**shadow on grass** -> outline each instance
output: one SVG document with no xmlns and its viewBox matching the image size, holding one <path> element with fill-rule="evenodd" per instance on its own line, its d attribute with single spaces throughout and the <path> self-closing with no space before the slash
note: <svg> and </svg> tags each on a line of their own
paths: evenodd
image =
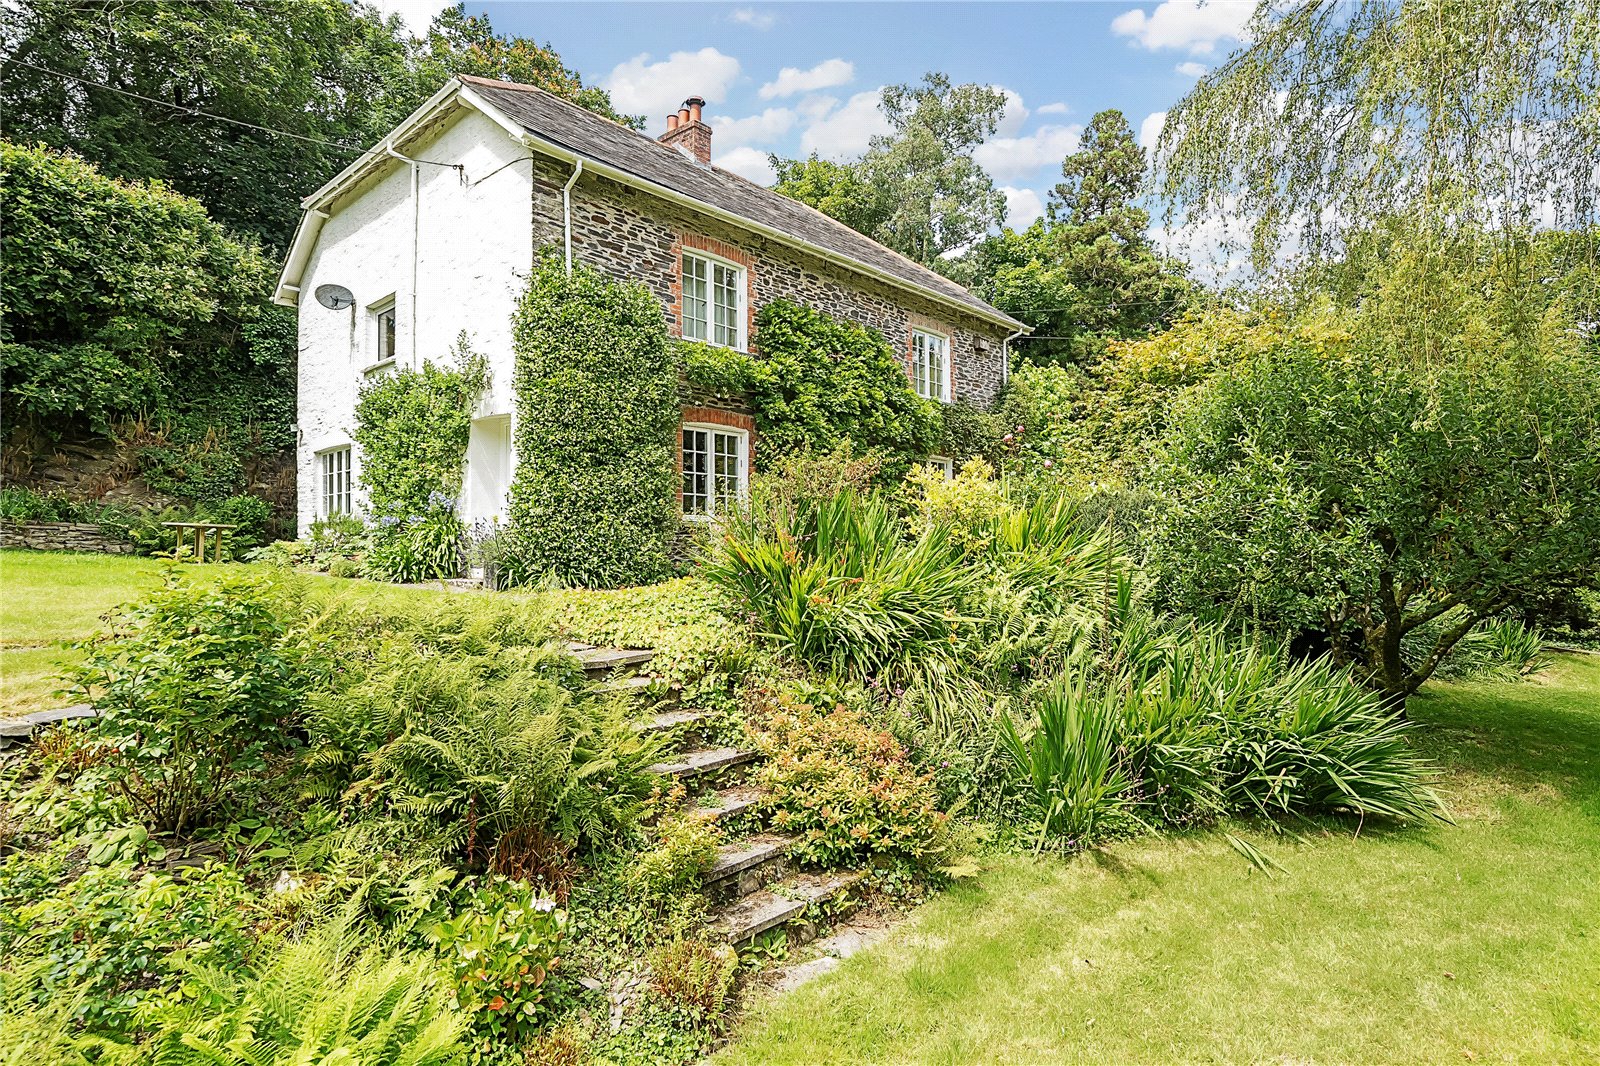
<svg viewBox="0 0 1600 1066">
<path fill-rule="evenodd" d="M 1413 699 L 1409 710 L 1418 727 L 1416 735 L 1419 748 L 1451 773 L 1468 773 L 1497 779 L 1518 788 L 1546 787 L 1588 808 L 1600 803 L 1600 657 L 1563 656 L 1549 672 L 1519 685 L 1493 684 L 1435 684 Z"/>
</svg>

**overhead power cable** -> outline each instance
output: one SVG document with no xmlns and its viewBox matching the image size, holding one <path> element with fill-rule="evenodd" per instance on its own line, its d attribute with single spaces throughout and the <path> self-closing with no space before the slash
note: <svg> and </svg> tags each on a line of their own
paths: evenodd
<svg viewBox="0 0 1600 1066">
<path fill-rule="evenodd" d="M 5 61 L 46 74 L 173 110 L 183 114 L 238 126 L 269 134 L 361 155 L 386 155 L 381 148 L 365 148 L 265 126 L 140 94 L 86 78 L 39 66 L 20 59 L 13 58 Z M 417 160 L 417 162 L 455 169 L 459 169 L 458 165 L 428 160 Z"/>
</svg>

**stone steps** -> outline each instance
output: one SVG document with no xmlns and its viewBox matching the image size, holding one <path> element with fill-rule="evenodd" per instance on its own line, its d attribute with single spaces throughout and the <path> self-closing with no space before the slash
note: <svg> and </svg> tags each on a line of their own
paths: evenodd
<svg viewBox="0 0 1600 1066">
<path fill-rule="evenodd" d="M 658 713 L 640 724 L 640 731 L 647 733 L 663 733 L 685 727 L 698 726 L 709 717 L 705 711 L 689 708 L 681 708 L 674 710 Z"/>
<path fill-rule="evenodd" d="M 652 661 L 656 653 L 650 649 L 622 649 L 601 647 L 570 641 L 567 649 L 579 662 L 585 672 L 592 676 L 605 676 L 627 668 L 636 668 Z"/>
<path fill-rule="evenodd" d="M 684 750 L 669 760 L 649 766 L 650 772 L 682 779 L 696 778 L 748 764 L 759 758 L 759 753 L 729 747 Z"/>
<path fill-rule="evenodd" d="M 97 712 L 90 704 L 79 704 L 66 707 L 43 710 L 16 717 L 0 719 L 0 747 L 28 742 L 36 731 L 44 726 L 63 721 L 97 717 Z"/>
<path fill-rule="evenodd" d="M 757 809 L 765 797 L 765 791 L 750 785 L 737 785 L 703 797 L 696 813 L 713 822 L 722 821 Z"/>
<path fill-rule="evenodd" d="M 708 926 L 712 933 L 734 944 L 739 944 L 802 916 L 812 905 L 838 896 L 861 881 L 864 875 L 858 872 L 837 873 L 798 873 L 769 887 L 757 890 L 738 898 L 718 909 Z"/>
</svg>

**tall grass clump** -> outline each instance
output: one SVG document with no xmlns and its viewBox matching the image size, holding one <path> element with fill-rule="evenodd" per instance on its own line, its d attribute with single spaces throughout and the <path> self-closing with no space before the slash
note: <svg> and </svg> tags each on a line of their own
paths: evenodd
<svg viewBox="0 0 1600 1066">
<path fill-rule="evenodd" d="M 1430 786 L 1434 768 L 1409 745 L 1409 726 L 1399 714 L 1385 709 L 1382 698 L 1324 660 L 1297 663 L 1280 647 L 1242 641 L 1213 626 L 1167 626 L 1135 609 L 1099 640 L 1082 641 L 1065 670 L 1070 682 L 1055 682 L 1035 698 L 1031 714 L 1022 724 L 1003 722 L 1014 787 L 1027 800 L 1038 826 L 1038 841 L 1069 845 L 1134 827 L 1193 825 L 1228 815 L 1280 817 L 1340 814 L 1414 821 L 1444 816 L 1443 805 Z"/>
<path fill-rule="evenodd" d="M 789 506 L 756 508 L 726 521 L 718 549 L 705 570 L 706 579 L 726 592 L 765 638 L 795 661 L 845 677 L 899 677 L 913 663 L 942 655 L 966 619 L 965 604 L 977 578 L 946 531 L 938 529 L 908 540 L 898 518 L 882 495 L 847 490 L 825 498 L 796 500 Z"/>
</svg>

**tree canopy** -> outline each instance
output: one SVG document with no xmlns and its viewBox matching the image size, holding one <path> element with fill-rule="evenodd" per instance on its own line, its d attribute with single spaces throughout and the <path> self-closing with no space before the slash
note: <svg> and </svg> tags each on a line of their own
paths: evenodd
<svg viewBox="0 0 1600 1066">
<path fill-rule="evenodd" d="M 996 130 L 1006 107 L 1006 96 L 996 88 L 975 84 L 953 84 L 947 75 L 929 72 L 920 85 L 902 84 L 885 87 L 880 105 L 892 132 L 874 137 L 866 154 L 858 161 L 835 163 L 815 158 L 800 160 L 771 159 L 778 176 L 777 190 L 814 207 L 925 266 L 948 271 L 948 255 L 966 248 L 1002 221 L 1005 199 L 970 153 Z"/>
<path fill-rule="evenodd" d="M 0 9 L 0 24 L 11 47 L 0 91 L 8 139 L 72 150 L 113 178 L 158 179 L 204 203 L 214 219 L 273 248 L 285 245 L 298 218 L 298 200 L 339 170 L 458 72 L 525 81 L 615 118 L 605 92 L 582 84 L 553 51 L 530 40 L 495 34 L 486 17 L 467 15 L 459 5 L 440 14 L 424 36 L 413 39 L 397 16 L 384 20 L 370 7 L 337 0 L 297 0 L 293 3 L 227 2 L 83 4 L 67 0 L 36 0 Z M 236 120 L 221 123 L 199 111 Z"/>
</svg>

